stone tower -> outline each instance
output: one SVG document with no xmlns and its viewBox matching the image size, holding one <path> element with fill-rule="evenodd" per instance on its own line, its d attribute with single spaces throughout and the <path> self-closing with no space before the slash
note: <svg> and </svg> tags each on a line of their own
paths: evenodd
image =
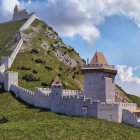
<svg viewBox="0 0 140 140">
<path fill-rule="evenodd" d="M 14 14 L 18 13 L 19 9 L 17 5 L 16 5 L 14 9 Z"/>
<path fill-rule="evenodd" d="M 26 19 L 28 18 L 28 11 L 27 13 L 26 9 L 20 10 L 17 5 L 16 5 L 14 9 L 13 17 L 13 21 L 16 21 Z"/>
<path fill-rule="evenodd" d="M 106 59 L 103 54 L 104 53 L 98 52 L 96 52 L 92 60 L 91 60 L 90 64 L 86 65 L 82 70 L 82 71 L 84 75 L 84 89 L 85 97 L 88 98 L 92 98 L 94 100 L 98 100 L 102 102 L 115 102 L 115 82 L 114 84 L 115 77 L 117 73 L 117 71 L 114 66 L 108 64 L 107 60 Z"/>
<path fill-rule="evenodd" d="M 18 72 L 9 72 L 11 71 L 5 73 L 4 82 L 4 89 L 7 91 L 9 91 L 12 84 L 18 86 Z"/>
<path fill-rule="evenodd" d="M 52 95 L 60 95 L 61 97 L 63 90 L 63 86 L 59 78 L 58 79 L 58 75 L 53 82 L 51 86 L 51 91 Z"/>
</svg>

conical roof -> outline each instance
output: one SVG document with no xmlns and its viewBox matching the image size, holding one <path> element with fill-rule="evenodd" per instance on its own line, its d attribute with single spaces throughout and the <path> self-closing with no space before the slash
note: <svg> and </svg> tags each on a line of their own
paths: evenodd
<svg viewBox="0 0 140 140">
<path fill-rule="evenodd" d="M 63 86 L 59 78 L 58 79 L 58 75 L 52 83 L 52 86 Z"/>
<path fill-rule="evenodd" d="M 99 64 L 108 65 L 108 63 L 105 57 L 102 52 L 96 52 L 92 59 L 90 63 L 92 65 L 96 65 L 98 64 L 101 65 Z"/>
</svg>

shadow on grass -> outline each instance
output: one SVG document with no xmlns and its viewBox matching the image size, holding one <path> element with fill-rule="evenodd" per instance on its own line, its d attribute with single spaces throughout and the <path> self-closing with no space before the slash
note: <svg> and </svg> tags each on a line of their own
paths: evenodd
<svg viewBox="0 0 140 140">
<path fill-rule="evenodd" d="M 39 112 L 51 112 L 51 110 L 44 108 L 42 108 L 36 107 L 32 105 L 27 103 L 20 98 L 18 98 L 16 97 L 14 92 L 10 91 L 11 95 L 19 102 L 22 104 L 23 104 L 27 107 L 25 108 L 35 109 L 39 109 Z"/>
<path fill-rule="evenodd" d="M 36 107 L 32 105 L 27 103 L 21 99 L 16 97 L 14 92 L 10 91 L 10 92 L 13 97 L 14 98 L 19 102 L 24 105 L 27 107 L 25 108 L 34 109 L 38 109 L 40 113 L 41 112 L 51 112 L 51 110 L 46 108 Z M 60 113 L 52 112 L 56 114 L 56 115 L 63 116 L 69 116 L 62 113 Z M 77 117 L 75 116 L 70 116 L 73 117 Z"/>
<path fill-rule="evenodd" d="M 4 86 L 5 85 L 0 83 L 0 94 L 1 94 L 5 93 Z"/>
</svg>

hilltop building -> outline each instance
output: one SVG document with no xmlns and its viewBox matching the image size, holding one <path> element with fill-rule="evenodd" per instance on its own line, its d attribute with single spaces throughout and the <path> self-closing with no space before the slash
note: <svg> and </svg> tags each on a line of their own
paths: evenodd
<svg viewBox="0 0 140 140">
<path fill-rule="evenodd" d="M 17 5 L 16 5 L 14 9 L 13 17 L 13 21 L 24 20 L 22 19 L 27 19 L 34 13 L 29 14 L 26 9 L 20 10 Z"/>
</svg>

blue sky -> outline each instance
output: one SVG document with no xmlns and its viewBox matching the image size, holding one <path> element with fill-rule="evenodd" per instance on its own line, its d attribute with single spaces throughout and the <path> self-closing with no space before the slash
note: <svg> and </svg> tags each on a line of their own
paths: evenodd
<svg viewBox="0 0 140 140">
<path fill-rule="evenodd" d="M 0 23 L 9 20 L 12 16 L 13 9 L 16 3 L 22 8 L 26 7 L 30 12 L 35 11 L 39 17 L 43 19 L 47 23 L 55 29 L 60 35 L 65 43 L 74 47 L 81 57 L 85 59 L 89 58 L 91 59 L 95 51 L 102 51 L 106 57 L 109 63 L 116 65 L 118 70 L 118 74 L 116 79 L 116 83 L 123 87 L 127 92 L 135 94 L 140 96 L 140 34 L 140 1 L 138 0 L 133 1 L 133 0 L 117 0 L 112 1 L 108 0 L 89 0 L 87 4 L 87 0 L 20 0 L 22 1 L 14 0 L 0 0 Z"/>
</svg>

